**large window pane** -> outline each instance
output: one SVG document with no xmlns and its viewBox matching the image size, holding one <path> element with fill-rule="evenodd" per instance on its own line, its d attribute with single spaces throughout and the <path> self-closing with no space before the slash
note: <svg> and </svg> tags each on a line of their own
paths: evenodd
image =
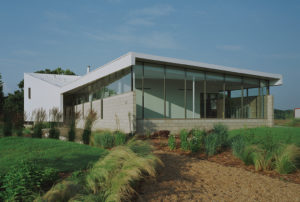
<svg viewBox="0 0 300 202">
<path fill-rule="evenodd" d="M 164 118 L 164 68 L 161 66 L 150 64 L 145 63 L 144 66 L 144 118 Z"/>
<path fill-rule="evenodd" d="M 174 69 L 170 67 L 167 67 L 166 72 L 166 117 L 169 118 L 185 118 L 184 95 L 184 84 L 185 74 L 184 70 Z"/>
<path fill-rule="evenodd" d="M 137 119 L 141 119 L 143 118 L 143 114 L 142 93 L 142 87 L 143 69 L 143 65 L 141 63 L 137 63 L 134 67 L 135 83 L 136 102 L 136 115 Z"/>
<path fill-rule="evenodd" d="M 206 117 L 209 118 L 223 118 L 224 106 L 223 100 L 224 88 L 224 76 L 220 74 L 211 73 L 207 73 L 206 76 Z"/>
<path fill-rule="evenodd" d="M 200 72 L 192 71 L 187 71 L 186 80 L 186 99 L 187 103 L 186 104 L 186 108 L 187 118 L 200 118 L 204 117 L 204 73 Z"/>
<path fill-rule="evenodd" d="M 258 79 L 250 78 L 244 78 L 243 85 L 245 90 L 244 97 L 244 117 L 247 118 L 258 118 L 258 104 L 259 86 L 259 81 Z"/>
<path fill-rule="evenodd" d="M 225 112 L 225 117 L 228 118 L 242 118 L 242 93 L 242 81 L 241 77 L 226 75 L 225 78 L 226 95 Z"/>
</svg>

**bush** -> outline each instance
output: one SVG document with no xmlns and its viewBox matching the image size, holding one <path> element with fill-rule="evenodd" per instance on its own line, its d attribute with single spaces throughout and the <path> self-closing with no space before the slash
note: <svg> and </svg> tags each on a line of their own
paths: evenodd
<svg viewBox="0 0 300 202">
<path fill-rule="evenodd" d="M 217 135 L 217 146 L 219 150 L 221 150 L 229 146 L 228 143 L 228 127 L 220 123 L 213 125 L 213 133 Z"/>
<path fill-rule="evenodd" d="M 103 131 L 101 132 L 97 132 L 93 134 L 94 141 L 94 145 L 97 146 L 104 148 L 112 148 L 114 145 L 114 137 L 110 131 Z"/>
<path fill-rule="evenodd" d="M 76 123 L 72 121 L 71 126 L 70 124 L 70 128 L 68 132 L 68 140 L 71 141 L 75 141 L 76 133 L 75 124 Z"/>
<path fill-rule="evenodd" d="M 89 129 L 84 129 L 83 132 L 82 136 L 82 140 L 84 144 L 89 144 L 90 142 L 91 130 Z"/>
<path fill-rule="evenodd" d="M 1 188 L 4 190 L 0 194 L 0 199 L 2 198 L 3 201 L 31 201 L 34 199 L 34 195 L 38 193 L 51 187 L 55 181 L 58 177 L 57 171 L 51 168 L 44 168 L 40 167 L 37 163 L 33 162 L 23 162 L 13 168 L 3 177 L 2 182 L 3 184 Z"/>
<path fill-rule="evenodd" d="M 204 144 L 204 139 L 206 135 L 206 132 L 198 129 L 194 129 L 191 131 L 192 139 L 190 141 L 190 148 L 192 152 L 197 152 L 201 150 L 203 148 Z"/>
<path fill-rule="evenodd" d="M 180 144 L 181 148 L 182 149 L 186 151 L 187 151 L 191 148 L 190 147 L 188 139 L 188 136 L 189 134 L 187 130 L 185 129 L 184 129 L 180 131 L 180 142 L 181 140 Z"/>
<path fill-rule="evenodd" d="M 143 148 L 146 147 L 150 147 L 150 145 L 145 142 L 137 141 L 130 141 L 129 145 L 138 150 L 136 151 L 142 151 L 143 155 L 135 152 L 130 148 L 132 147 L 121 146 L 114 148 L 105 158 L 98 161 L 88 173 L 86 179 L 86 186 L 88 190 L 91 194 L 87 195 L 85 199 L 94 201 L 98 200 L 103 201 L 131 201 L 131 196 L 136 193 L 133 186 L 145 176 L 143 175 L 156 176 L 156 166 L 162 162 L 155 156 L 150 153 L 145 154 Z"/>
<path fill-rule="evenodd" d="M 42 132 L 43 124 L 39 122 L 40 123 L 37 123 L 35 124 L 33 129 L 33 133 L 32 137 L 37 138 L 42 138 Z"/>
<path fill-rule="evenodd" d="M 49 131 L 49 138 L 58 139 L 59 139 L 60 133 L 59 129 L 58 129 L 53 126 L 52 125 Z"/>
<path fill-rule="evenodd" d="M 114 145 L 116 146 L 120 145 L 124 145 L 126 142 L 127 137 L 126 134 L 125 134 L 120 131 L 116 131 L 114 134 Z"/>
<path fill-rule="evenodd" d="M 243 156 L 244 151 L 245 149 L 246 143 L 245 139 L 242 135 L 238 135 L 234 137 L 231 142 L 233 143 L 231 143 L 233 155 L 239 158 L 242 158 Z"/>
<path fill-rule="evenodd" d="M 3 134 L 5 137 L 12 136 L 12 122 L 10 121 L 5 121 L 4 123 L 3 130 Z"/>
<path fill-rule="evenodd" d="M 168 139 L 168 145 L 170 149 L 171 150 L 175 150 L 176 148 L 176 139 L 174 135 L 170 135 Z"/>
<path fill-rule="evenodd" d="M 208 135 L 205 138 L 205 151 L 207 156 L 211 156 L 216 154 L 217 152 L 218 139 L 218 135 L 214 133 L 212 133 Z"/>
<path fill-rule="evenodd" d="M 294 145 L 286 145 L 276 159 L 276 169 L 279 173 L 284 174 L 288 174 L 293 172 L 297 170 L 300 166 L 300 148 Z"/>
</svg>

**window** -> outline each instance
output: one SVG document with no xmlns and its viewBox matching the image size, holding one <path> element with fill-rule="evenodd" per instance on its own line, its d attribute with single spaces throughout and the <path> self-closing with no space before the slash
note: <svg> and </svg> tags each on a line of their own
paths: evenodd
<svg viewBox="0 0 300 202">
<path fill-rule="evenodd" d="M 224 77 L 222 74 L 210 73 L 206 73 L 206 118 L 223 118 L 224 108 L 223 95 L 224 97 Z"/>
<path fill-rule="evenodd" d="M 31 88 L 28 88 L 28 99 L 31 99 Z"/>
<path fill-rule="evenodd" d="M 226 109 L 225 116 L 227 118 L 242 118 L 242 78 L 237 76 L 226 75 L 225 79 L 226 93 L 226 98 L 225 111 Z"/>
<path fill-rule="evenodd" d="M 166 85 L 166 117 L 169 118 L 185 118 L 185 105 L 184 101 L 185 95 L 185 84 L 184 86 L 185 80 L 185 73 L 183 69 L 175 69 L 168 67 L 166 69 L 166 81 L 165 79 Z"/>
</svg>

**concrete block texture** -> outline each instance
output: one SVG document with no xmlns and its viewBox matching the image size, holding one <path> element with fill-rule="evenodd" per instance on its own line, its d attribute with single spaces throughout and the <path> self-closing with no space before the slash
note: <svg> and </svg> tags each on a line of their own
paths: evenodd
<svg viewBox="0 0 300 202">
<path fill-rule="evenodd" d="M 106 130 L 104 129 L 113 130 L 120 130 L 126 133 L 136 132 L 136 127 L 135 100 L 135 92 L 129 92 L 124 94 L 116 95 L 111 97 L 105 98 L 102 101 L 103 105 L 103 109 L 101 109 L 101 100 L 96 100 L 91 103 L 89 102 L 83 104 L 83 112 L 85 118 L 91 108 L 97 113 L 97 119 L 93 125 L 92 130 Z M 77 127 L 82 129 L 84 126 L 84 119 L 81 118 L 78 122 Z M 80 109 L 77 104 L 74 108 Z M 103 115 L 101 118 L 101 110 Z"/>
</svg>

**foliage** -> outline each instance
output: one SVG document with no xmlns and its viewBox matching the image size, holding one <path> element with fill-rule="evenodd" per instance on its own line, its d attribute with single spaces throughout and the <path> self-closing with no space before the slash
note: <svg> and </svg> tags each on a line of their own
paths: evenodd
<svg viewBox="0 0 300 202">
<path fill-rule="evenodd" d="M 87 168 L 89 164 L 96 161 L 107 154 L 107 151 L 100 148 L 92 147 L 84 145 L 71 142 L 57 141 L 58 140 L 48 139 L 25 138 L 21 137 L 7 137 L 3 138 L 0 138 L 0 152 L 1 156 L 0 161 L 0 175 L 9 171 L 10 167 L 15 167 L 22 160 L 29 161 L 36 160 L 40 166 L 45 167 L 49 167 L 53 168 L 58 169 L 59 172 L 67 172 L 79 170 Z"/>
<path fill-rule="evenodd" d="M 39 108 L 33 111 L 33 116 L 35 123 L 42 123 L 46 120 L 47 114 L 46 116 L 46 112 L 43 108 Z"/>
<path fill-rule="evenodd" d="M 114 137 L 111 132 L 112 131 L 100 131 L 102 132 L 97 132 L 93 133 L 94 143 L 94 145 L 100 147 L 108 149 L 106 148 L 112 148 L 114 145 Z"/>
<path fill-rule="evenodd" d="M 300 127 L 300 119 L 298 119 L 292 118 L 287 124 L 287 126 L 294 127 Z"/>
<path fill-rule="evenodd" d="M 244 151 L 246 146 L 246 142 L 245 137 L 241 135 L 238 135 L 233 138 L 232 138 L 231 142 L 232 146 L 231 144 L 232 151 L 235 156 L 239 158 L 242 158 L 243 156 Z"/>
<path fill-rule="evenodd" d="M 274 118 L 277 119 L 289 119 L 293 118 L 294 114 L 294 110 L 284 110 L 274 109 Z"/>
<path fill-rule="evenodd" d="M 205 138 L 205 152 L 207 156 L 211 156 L 216 154 L 217 153 L 218 139 L 218 134 L 214 133 L 210 133 L 212 134 L 208 134 Z"/>
<path fill-rule="evenodd" d="M 97 162 L 89 172 L 86 179 L 87 184 L 86 185 L 91 194 L 86 196 L 90 199 L 96 200 L 97 199 L 103 201 L 123 201 L 130 200 L 133 193 L 135 193 L 133 186 L 135 182 L 141 180 L 145 174 L 152 176 L 156 176 L 156 167 L 161 161 L 155 156 L 150 153 L 142 155 L 137 154 L 129 147 L 124 146 L 120 146 L 115 148 L 102 160 Z M 131 146 L 135 145 L 135 148 L 138 148 L 140 143 L 137 143 L 130 142 Z M 141 143 L 142 145 L 146 143 Z"/>
<path fill-rule="evenodd" d="M 127 137 L 126 134 L 120 131 L 115 131 L 114 134 L 114 145 L 116 146 L 120 145 L 124 145 L 126 142 Z"/>
<path fill-rule="evenodd" d="M 3 134 L 6 138 L 8 136 L 12 136 L 12 129 L 13 125 L 12 124 L 11 115 L 9 113 L 5 112 L 4 117 L 3 133 Z"/>
<path fill-rule="evenodd" d="M 1 115 L 3 115 L 3 110 L 4 100 L 3 85 L 2 76 L 0 72 L 0 121 L 1 119 Z"/>
<path fill-rule="evenodd" d="M 42 191 L 46 189 L 54 183 L 57 178 L 58 180 L 58 174 L 56 169 L 50 168 L 42 168 L 40 165 L 39 167 L 37 162 L 27 162 L 21 161 L 19 164 L 10 169 L 10 171 L 4 175 L 2 188 L 3 190 L 0 195 L 3 200 L 14 201 L 30 201 L 34 199 L 34 194 Z"/>
<path fill-rule="evenodd" d="M 88 144 L 90 143 L 91 129 L 93 124 L 97 118 L 97 113 L 95 111 L 91 110 L 90 111 L 88 115 L 85 120 L 85 124 L 84 129 L 82 136 L 82 139 L 84 144 Z"/>
<path fill-rule="evenodd" d="M 43 135 L 42 131 L 43 125 L 42 123 L 36 123 L 33 128 L 33 132 L 32 137 L 37 138 L 42 138 L 42 133 Z"/>
<path fill-rule="evenodd" d="M 50 111 L 50 121 L 49 123 L 50 127 L 49 134 L 49 138 L 58 139 L 59 139 L 60 133 L 59 129 L 57 129 L 57 122 L 58 124 L 61 119 L 62 115 L 62 114 L 57 107 L 53 107 Z"/>
<path fill-rule="evenodd" d="M 276 158 L 276 169 L 279 173 L 284 174 L 288 174 L 296 171 L 300 166 L 300 148 L 292 144 L 291 145 L 287 145 L 283 148 L 281 152 Z"/>
<path fill-rule="evenodd" d="M 51 70 L 46 68 L 45 70 L 41 70 L 34 72 L 36 73 L 49 74 L 53 74 L 68 75 L 77 75 L 74 72 L 69 69 L 67 69 L 65 70 L 60 67 L 55 68 L 57 69 Z"/>
<path fill-rule="evenodd" d="M 184 151 L 188 151 L 190 148 L 189 142 L 188 140 L 188 136 L 189 134 L 187 130 L 186 129 L 182 129 L 180 132 L 180 138 L 181 144 L 180 142 L 181 149 L 186 150 Z"/>
<path fill-rule="evenodd" d="M 75 112 L 71 118 L 71 122 L 70 120 L 69 125 L 68 140 L 71 141 L 75 141 L 76 135 L 76 126 L 77 120 L 78 120 L 80 116 L 80 112 Z"/>
<path fill-rule="evenodd" d="M 58 139 L 59 139 L 60 133 L 59 129 L 55 128 L 53 125 L 53 123 L 49 131 L 49 138 Z"/>
<path fill-rule="evenodd" d="M 218 146 L 219 150 L 221 150 L 227 147 L 228 145 L 228 128 L 227 126 L 220 123 L 213 125 L 213 133 L 217 135 L 217 148 Z"/>
<path fill-rule="evenodd" d="M 206 132 L 198 129 L 193 129 L 191 132 L 192 137 L 190 141 L 190 148 L 192 152 L 196 152 L 200 151 L 203 147 L 204 145 L 204 141 L 206 134 Z"/>
<path fill-rule="evenodd" d="M 168 145 L 170 149 L 171 150 L 175 150 L 176 148 L 176 139 L 174 135 L 170 135 L 168 139 Z"/>
</svg>

